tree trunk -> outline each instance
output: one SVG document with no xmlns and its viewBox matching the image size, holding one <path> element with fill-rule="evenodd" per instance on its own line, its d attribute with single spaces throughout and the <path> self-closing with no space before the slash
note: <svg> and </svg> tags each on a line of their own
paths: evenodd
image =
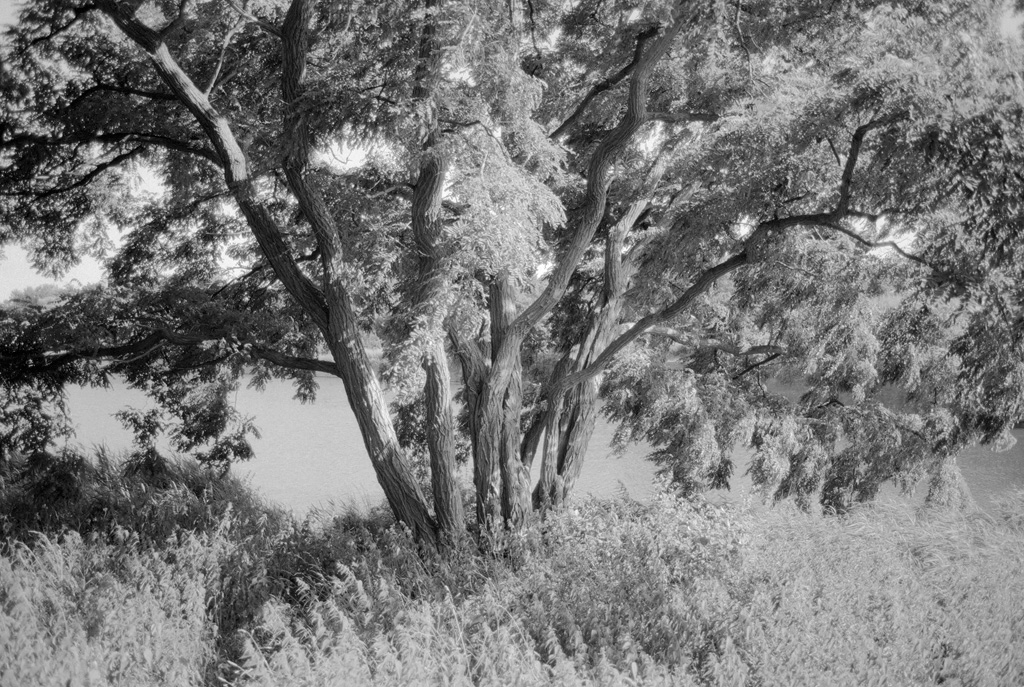
<svg viewBox="0 0 1024 687">
<path fill-rule="evenodd" d="M 488 362 L 477 341 L 468 339 L 459 332 L 457 327 L 451 326 L 449 330 L 449 337 L 461 365 L 468 422 L 468 430 L 472 445 L 474 475 L 473 479 L 476 502 L 476 519 L 481 532 L 489 531 L 500 515 L 500 476 L 497 460 L 493 459 L 494 450 L 487 439 L 491 436 L 482 427 L 500 426 L 500 421 L 494 417 L 495 412 L 500 412 L 500 406 L 489 413 L 483 402 L 488 372 Z"/>
<path fill-rule="evenodd" d="M 533 501 L 536 507 L 543 509 L 547 507 L 561 505 L 570 495 L 581 472 L 586 454 L 596 423 L 598 411 L 598 381 L 591 379 L 578 386 L 567 394 L 554 429 L 555 433 L 552 439 L 552 453 L 546 452 L 543 459 L 541 475 L 533 495 Z"/>
<path fill-rule="evenodd" d="M 568 498 L 580 474 L 584 460 L 597 420 L 600 377 L 594 374 L 565 392 L 560 403 L 548 411 L 558 414 L 547 425 L 558 434 L 546 444 L 540 480 L 535 490 L 533 501 L 540 508 L 560 505 Z M 586 334 L 575 355 L 568 353 L 556 367 L 550 388 L 554 388 L 563 376 L 586 369 L 608 346 L 617 331 L 625 293 L 636 270 L 636 251 L 623 252 L 625 237 L 648 206 L 647 200 L 638 200 L 631 204 L 616 223 L 609 229 L 605 244 L 604 283 L 600 302 L 592 315 Z M 656 182 L 663 172 L 663 166 L 652 174 Z"/>
<path fill-rule="evenodd" d="M 436 516 L 443 543 L 452 544 L 465 534 L 465 518 L 455 461 L 455 427 L 452 406 L 450 374 L 442 345 L 437 347 L 424 362 L 426 374 L 425 396 L 428 443 L 431 465 L 431 483 Z"/>
<path fill-rule="evenodd" d="M 447 284 L 442 273 L 443 241 L 441 217 L 441 199 L 447 163 L 433 149 L 423 152 L 419 178 L 414 191 L 412 207 L 412 225 L 418 251 L 420 255 L 416 301 L 416 321 L 413 326 L 428 328 L 428 345 L 423 354 L 422 364 L 426 375 L 424 391 L 425 400 L 427 440 L 431 469 L 431 483 L 436 515 L 444 542 L 452 543 L 465 534 L 465 521 L 455 461 L 455 425 L 452 404 L 450 371 L 443 341 L 439 338 L 446 314 L 440 307 Z"/>
<path fill-rule="evenodd" d="M 431 483 L 436 516 L 445 543 L 453 543 L 465 534 L 465 521 L 455 461 L 455 427 L 452 405 L 450 371 L 441 333 L 446 315 L 441 306 L 447 285 L 443 275 L 444 241 L 441 204 L 448 162 L 440 148 L 436 119 L 428 115 L 425 123 L 428 134 L 423 142 L 418 181 L 414 189 L 411 212 L 411 222 L 419 258 L 415 307 L 416 321 L 412 326 L 426 328 L 428 344 L 421 361 L 427 378 L 424 385 L 427 440 L 431 469 Z M 422 30 L 413 96 L 417 100 L 432 104 L 434 80 L 440 65 L 440 47 L 436 25 L 436 14 L 429 14 Z M 440 6 L 440 0 L 426 0 L 427 13 L 436 13 Z"/>
<path fill-rule="evenodd" d="M 334 359 L 378 479 L 397 518 L 409 526 L 419 540 L 437 545 L 436 525 L 401 451 L 383 396 L 360 338 L 349 294 L 339 276 L 343 267 L 337 228 L 317 188 L 305 176 L 309 139 L 302 111 L 293 108 L 302 96 L 311 6 L 310 0 L 293 0 L 282 28 L 283 62 L 283 96 L 289 108 L 283 124 L 286 149 L 284 165 L 289 184 L 322 252 L 323 288 L 318 288 L 299 268 L 272 213 L 261 201 L 250 174 L 249 164 L 228 122 L 172 56 L 162 36 L 136 18 L 133 10 L 111 0 L 100 0 L 99 6 L 125 34 L 149 54 L 157 72 L 176 98 L 188 109 L 217 152 L 229 188 L 270 266 L 285 288 L 319 328 Z"/>
<path fill-rule="evenodd" d="M 354 414 L 377 477 L 389 504 L 397 519 L 408 526 L 417 540 L 437 546 L 439 542 L 437 525 L 431 515 L 397 438 L 384 395 L 371 366 L 353 317 L 331 316 L 331 351 L 345 385 L 347 399 Z M 331 298 L 332 303 L 338 303 L 339 298 Z"/>
<path fill-rule="evenodd" d="M 486 380 L 479 400 L 474 422 L 476 434 L 474 461 L 474 485 L 476 497 L 476 513 L 478 525 L 482 534 L 494 531 L 501 516 L 501 504 L 500 500 L 501 482 L 499 465 L 501 452 L 501 438 L 504 416 L 502 398 L 496 403 L 484 403 L 487 383 Z"/>
<path fill-rule="evenodd" d="M 635 59 L 631 71 L 624 112 L 618 123 L 604 136 L 591 154 L 586 167 L 586 189 L 581 208 L 570 239 L 562 251 L 545 287 L 535 300 L 505 328 L 499 341 L 492 341 L 492 365 L 482 388 L 480 408 L 477 414 L 480 439 L 478 443 L 476 472 L 478 496 L 484 494 L 494 466 L 499 464 L 503 443 L 501 410 L 516 374 L 522 344 L 531 329 L 557 305 L 566 292 L 571 278 L 590 246 L 594 236 L 605 216 L 612 166 L 637 133 L 649 120 L 647 109 L 649 81 L 655 66 L 668 51 L 683 25 L 686 3 L 674 4 L 672 23 L 660 31 L 645 32 L 638 42 Z M 525 464 L 519 460 L 516 467 L 506 462 L 506 468 L 515 480 L 510 480 L 510 490 L 518 489 L 518 469 L 525 469 Z M 478 503 L 478 515 L 489 518 L 488 500 Z M 510 502 L 509 512 L 514 515 L 518 506 Z M 548 416 L 552 423 L 558 420 L 551 409 Z M 560 387 L 555 393 L 556 398 L 565 390 Z"/>
<path fill-rule="evenodd" d="M 517 355 L 513 368 L 512 374 L 503 399 L 500 432 L 500 443 L 498 459 L 501 482 L 501 512 L 504 523 L 509 529 L 517 529 L 525 522 L 530 512 L 530 477 L 528 467 L 523 464 L 520 451 L 522 400 L 522 364 Z M 507 275 L 501 275 L 490 284 L 490 302 L 492 350 L 497 351 L 500 347 L 505 333 L 515 318 L 515 304 L 514 289 Z"/>
</svg>

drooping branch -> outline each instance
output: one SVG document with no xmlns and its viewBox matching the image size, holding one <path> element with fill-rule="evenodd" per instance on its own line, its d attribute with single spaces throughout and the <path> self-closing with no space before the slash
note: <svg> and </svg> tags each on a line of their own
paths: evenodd
<svg viewBox="0 0 1024 687">
<path fill-rule="evenodd" d="M 280 367 L 317 372 L 340 376 L 336 365 L 331 361 L 298 357 L 285 354 L 275 350 L 260 346 L 253 346 L 250 350 L 255 356 Z"/>
<path fill-rule="evenodd" d="M 934 266 L 922 257 L 906 251 L 893 241 L 872 241 L 865 238 L 856 232 L 843 226 L 841 220 L 851 218 L 862 218 L 870 216 L 866 213 L 850 211 L 841 214 L 837 211 L 829 214 L 817 214 L 799 215 L 765 221 L 760 224 L 754 234 L 804 226 L 812 226 L 828 229 L 847 236 L 866 248 L 873 249 L 887 248 L 892 250 L 904 258 L 934 270 Z"/>
<path fill-rule="evenodd" d="M 115 85 L 99 82 L 87 88 L 77 96 L 67 105 L 62 108 L 66 110 L 71 110 L 92 95 L 98 92 L 107 92 L 135 96 L 157 101 L 164 101 L 177 102 L 177 98 L 171 93 L 143 89 L 120 85 Z"/>
<path fill-rule="evenodd" d="M 875 120 L 858 128 L 851 143 L 851 148 L 840 184 L 840 202 L 831 212 L 798 215 L 762 221 L 747 239 L 747 246 L 756 245 L 771 233 L 801 226 L 815 226 L 831 229 L 848 236 L 870 248 L 891 248 L 906 258 L 931 267 L 923 258 L 907 253 L 892 241 L 878 242 L 870 241 L 841 225 L 842 219 L 865 215 L 849 209 L 850 190 L 857 161 L 864 138 L 869 131 L 901 119 L 903 115 L 898 114 Z M 563 377 L 553 386 L 549 397 L 556 398 L 569 389 L 603 371 L 613 359 L 616 354 L 641 335 L 650 331 L 652 327 L 668 321 L 686 309 L 722 277 L 751 261 L 749 250 L 744 250 L 702 273 L 689 288 L 668 306 L 639 320 L 607 346 L 603 352 L 587 366 Z M 755 364 L 753 369 L 768 362 L 767 358 Z M 773 351 L 769 357 L 773 359 L 782 353 Z"/>
<path fill-rule="evenodd" d="M 934 271 L 935 267 L 925 259 L 918 255 L 907 252 L 894 241 L 883 241 L 877 242 L 866 239 L 855 232 L 844 227 L 837 223 L 831 223 L 825 226 L 835 231 L 853 239 L 858 243 L 870 249 L 875 249 L 886 248 L 892 250 L 904 258 L 922 265 Z"/>
<path fill-rule="evenodd" d="M 714 349 L 735 357 L 745 357 L 753 355 L 776 354 L 782 355 L 785 351 L 781 347 L 769 344 L 756 345 L 743 349 L 736 345 L 720 341 L 705 341 L 695 342 L 687 338 L 684 334 L 673 328 L 664 326 L 654 326 L 646 333 L 653 335 L 665 337 L 682 346 L 696 346 L 702 348 Z"/>
<path fill-rule="evenodd" d="M 55 352 L 39 351 L 25 351 L 10 353 L 0 353 L 0 365 L 16 367 L 27 376 L 58 369 L 66 365 L 82 360 L 112 360 L 116 361 L 126 358 L 136 359 L 141 355 L 147 355 L 166 344 L 182 346 L 191 346 L 222 338 L 227 335 L 227 331 L 214 331 L 199 333 L 180 333 L 165 329 L 159 329 L 130 342 L 99 347 L 96 346 Z"/>
</svg>

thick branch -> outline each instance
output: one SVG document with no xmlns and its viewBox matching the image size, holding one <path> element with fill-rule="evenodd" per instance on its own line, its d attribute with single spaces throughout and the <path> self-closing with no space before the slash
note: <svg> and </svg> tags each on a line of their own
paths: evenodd
<svg viewBox="0 0 1024 687">
<path fill-rule="evenodd" d="M 562 378 L 550 396 L 554 397 L 563 392 L 603 371 L 618 353 L 637 338 L 655 326 L 671 319 L 686 309 L 698 298 L 709 290 L 720 278 L 746 264 L 748 260 L 746 252 L 742 252 L 705 271 L 681 296 L 668 306 L 639 320 L 635 324 L 609 344 L 593 362 L 584 368 Z"/>
<path fill-rule="evenodd" d="M 221 163 L 215 151 L 208 148 L 195 146 L 167 136 L 147 132 L 122 131 L 79 135 L 56 138 L 31 134 L 18 134 L 5 141 L 0 141 L 0 150 L 26 144 L 45 146 L 80 145 L 87 143 L 109 143 L 134 142 L 150 144 L 167 149 L 196 155 L 212 162 L 219 167 Z"/>
<path fill-rule="evenodd" d="M 839 199 L 834 214 L 838 216 L 844 216 L 849 209 L 853 177 L 863 142 L 864 138 L 870 131 L 895 122 L 906 117 L 905 113 L 898 113 L 885 117 L 876 119 L 857 128 L 854 133 L 841 179 L 839 191 Z"/>
<path fill-rule="evenodd" d="M 591 102 L 599 95 L 615 86 L 634 71 L 641 61 L 645 45 L 656 36 L 658 31 L 657 27 L 651 27 L 641 32 L 637 37 L 637 41 L 631 61 L 616 73 L 600 82 L 593 87 L 566 120 L 550 134 L 550 138 L 558 139 L 574 126 Z"/>
<path fill-rule="evenodd" d="M 560 258 L 543 291 L 513 322 L 493 359 L 491 374 L 485 389 L 485 406 L 495 406 L 504 393 L 513 375 L 521 344 L 526 336 L 541 318 L 552 310 L 565 293 L 570 279 L 590 245 L 605 214 L 611 167 L 639 129 L 648 121 L 647 106 L 649 80 L 655 66 L 668 51 L 682 28 L 684 1 L 676 3 L 672 24 L 661 33 L 641 55 L 632 69 L 625 113 L 617 125 L 603 139 L 592 154 L 586 176 L 587 183 L 582 212 L 567 248 Z"/>
<path fill-rule="evenodd" d="M 0 354 L 0 363 L 18 365 L 25 373 L 36 374 L 55 369 L 80 360 L 110 360 L 117 364 L 125 364 L 149 355 L 165 345 L 185 347 L 232 337 L 240 343 L 246 343 L 245 339 L 236 338 L 228 329 L 214 329 L 204 332 L 178 332 L 165 328 L 161 328 L 131 342 L 109 346 L 85 348 L 54 353 L 38 352 L 24 352 L 12 354 Z M 293 356 L 262 346 L 253 345 L 248 350 L 252 355 L 282 367 L 328 373 L 334 375 L 338 374 L 337 368 L 332 362 Z"/>
<path fill-rule="evenodd" d="M 275 365 L 292 369 L 303 370 L 325 373 L 340 377 L 336 364 L 330 361 L 292 356 L 270 349 L 262 347 L 253 347 L 251 350 L 254 355 Z"/>
<path fill-rule="evenodd" d="M 123 32 L 149 54 L 158 73 L 171 90 L 193 115 L 217 152 L 227 183 L 247 220 L 263 252 L 284 286 L 325 334 L 329 331 L 327 308 L 324 296 L 297 266 L 275 220 L 269 211 L 258 199 L 258 194 L 251 177 L 246 158 L 227 120 L 213 107 L 208 98 L 181 68 L 158 33 L 138 20 L 131 9 L 125 8 L 115 0 L 98 0 L 98 4 Z"/>
<path fill-rule="evenodd" d="M 387 404 L 363 344 L 351 297 L 347 289 L 338 227 L 315 181 L 308 178 L 311 138 L 303 102 L 314 0 L 292 0 L 282 26 L 282 94 L 285 106 L 283 167 L 288 184 L 304 216 L 311 226 L 321 257 L 325 291 L 328 299 L 324 334 L 346 388 L 347 395 L 379 482 L 394 513 L 425 543 L 437 544 L 438 528 L 403 453 L 387 410 Z"/>
<path fill-rule="evenodd" d="M 587 186 L 583 209 L 572 239 L 549 279 L 543 292 L 520 316 L 513 325 L 517 337 L 509 336 L 508 343 L 518 345 L 518 341 L 546 314 L 551 310 L 562 296 L 572 275 L 590 244 L 605 213 L 611 166 L 643 124 L 647 122 L 647 102 L 649 78 L 655 66 L 668 51 L 683 25 L 681 3 L 677 7 L 673 24 L 664 31 L 641 56 L 632 71 L 625 113 L 616 127 L 605 136 L 592 155 L 587 174 Z"/>
<path fill-rule="evenodd" d="M 179 3 L 177 15 L 159 32 L 161 37 L 167 37 L 184 24 L 186 17 L 186 13 L 189 0 L 179 0 Z"/>
<path fill-rule="evenodd" d="M 464 377 L 467 381 L 471 379 L 482 380 L 486 374 L 488 365 L 485 355 L 476 341 L 465 336 L 452 323 L 448 323 L 446 329 L 449 339 L 464 372 Z"/>
</svg>

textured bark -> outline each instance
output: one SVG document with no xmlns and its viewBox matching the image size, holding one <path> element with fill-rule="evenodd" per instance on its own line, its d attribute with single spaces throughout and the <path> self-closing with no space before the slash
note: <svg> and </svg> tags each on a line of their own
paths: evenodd
<svg viewBox="0 0 1024 687">
<path fill-rule="evenodd" d="M 365 351 L 360 334 L 353 318 L 332 318 L 333 330 L 330 347 L 345 385 L 347 398 L 355 416 L 378 480 L 396 517 L 412 531 L 417 540 L 437 546 L 439 542 L 437 524 L 427 508 L 423 495 L 407 462 L 396 435 L 385 398 Z"/>
<path fill-rule="evenodd" d="M 309 139 L 303 119 L 294 106 L 301 96 L 312 0 L 296 0 L 289 9 L 282 32 L 284 50 L 283 91 L 289 110 L 285 120 L 285 174 L 303 214 L 311 226 L 321 252 L 325 278 L 322 291 L 300 270 L 270 212 L 260 200 L 245 156 L 227 120 L 212 105 L 206 95 L 181 68 L 158 33 L 135 18 L 133 10 L 112 0 L 101 0 L 96 4 L 113 19 L 120 29 L 150 55 L 156 70 L 178 100 L 190 111 L 216 151 L 229 188 L 275 275 L 319 328 L 336 363 L 377 476 L 395 516 L 407 525 L 421 542 L 437 543 L 437 528 L 399 446 L 381 389 L 376 379 L 358 331 L 351 300 L 341 277 L 342 257 L 336 228 L 324 201 L 306 173 Z"/>
<path fill-rule="evenodd" d="M 417 315 L 417 326 L 427 327 L 429 344 L 423 354 L 422 364 L 426 378 L 424 390 L 428 449 L 431 467 L 431 483 L 436 515 L 443 539 L 448 542 L 455 542 L 465 534 L 465 520 L 459 484 L 457 479 L 455 426 L 452 403 L 450 371 L 441 332 L 446 313 L 440 310 L 444 292 L 448 287 L 443 271 L 445 253 L 441 207 L 448 162 L 439 144 L 436 120 L 426 122 L 427 136 L 424 142 L 419 174 L 413 194 L 411 223 L 419 258 L 414 311 Z M 429 103 L 433 96 L 433 82 L 440 64 L 440 49 L 436 27 L 436 14 L 440 7 L 440 1 L 428 0 L 426 4 L 427 14 L 422 33 L 413 95 L 415 99 Z"/>
<path fill-rule="evenodd" d="M 565 293 L 571 277 L 589 246 L 605 214 L 612 166 L 644 124 L 648 122 L 647 105 L 650 78 L 655 66 L 668 51 L 684 24 L 683 2 L 679 2 L 674 9 L 672 23 L 645 48 L 630 73 L 629 89 L 624 114 L 618 123 L 597 146 L 588 163 L 584 200 L 569 243 L 559 259 L 543 291 L 509 326 L 493 352 L 491 370 L 483 386 L 477 421 L 480 434 L 478 456 L 489 463 L 498 462 L 501 450 L 503 413 L 498 412 L 516 372 L 522 344 L 530 330 L 552 310 Z"/>
<path fill-rule="evenodd" d="M 559 415 L 557 422 L 550 423 L 551 429 L 557 432 L 545 454 L 540 479 L 534 493 L 534 503 L 540 506 L 559 505 L 569 496 L 581 472 L 586 452 L 596 424 L 598 405 L 599 376 L 588 377 L 567 391 L 559 409 L 554 409 Z M 637 268 L 636 253 L 624 253 L 625 237 L 649 205 L 646 200 L 638 200 L 631 204 L 616 223 L 610 228 L 605 242 L 604 281 L 600 302 L 594 311 L 584 338 L 574 356 L 571 351 L 556 368 L 554 384 L 569 370 L 576 371 L 586 369 L 608 345 L 618 327 L 624 297 Z M 662 166 L 652 174 L 652 188 L 661 179 Z"/>
<path fill-rule="evenodd" d="M 501 517 L 501 504 L 500 497 L 501 489 L 500 466 L 501 431 L 504 417 L 502 403 L 488 405 L 478 404 L 476 415 L 476 433 L 477 439 L 474 449 L 474 486 L 476 497 L 476 516 L 481 532 L 489 532 L 494 530 Z"/>
<path fill-rule="evenodd" d="M 522 362 L 517 356 L 514 362 L 514 369 L 501 406 L 501 434 L 497 460 L 501 481 L 501 513 L 505 526 L 510 529 L 518 529 L 526 520 L 530 511 L 530 477 L 528 468 L 523 464 L 520 453 L 522 398 Z M 505 335 L 515 316 L 515 305 L 514 288 L 507 276 L 503 275 L 493 280 L 489 287 L 492 350 L 498 350 Z"/>
<path fill-rule="evenodd" d="M 408 526 L 419 540 L 437 543 L 437 524 L 431 515 L 398 441 L 382 390 L 377 380 L 362 342 L 352 301 L 343 277 L 345 271 L 339 231 L 323 197 L 308 168 L 311 140 L 302 107 L 313 0 L 293 0 L 282 27 L 282 88 L 286 109 L 284 124 L 284 166 L 285 176 L 302 213 L 311 226 L 320 252 L 325 291 L 329 309 L 328 347 L 336 361 L 377 477 L 396 516 Z"/>
<path fill-rule="evenodd" d="M 431 340 L 423 354 L 422 365 L 426 373 L 425 398 L 428 449 L 431 465 L 431 483 L 438 523 L 445 538 L 452 541 L 460 538 L 465 531 L 465 521 L 455 461 L 455 427 L 451 394 L 451 379 L 443 339 L 427 336 Z M 412 223 L 418 251 L 420 255 L 416 301 L 417 324 L 440 333 L 445 313 L 437 311 L 446 285 L 442 272 L 442 229 L 440 214 L 441 199 L 446 165 L 438 156 L 429 151 L 424 156 L 413 198 Z"/>
<path fill-rule="evenodd" d="M 542 423 L 544 439 L 540 478 L 533 494 L 533 504 L 535 509 L 543 511 L 552 505 L 551 501 L 554 494 L 561 493 L 561 489 L 557 484 L 559 478 L 557 474 L 557 466 L 561 440 L 564 435 L 564 428 L 561 424 L 563 403 L 563 394 L 559 394 L 549 401 L 550 406 L 544 415 Z"/>
<path fill-rule="evenodd" d="M 488 461 L 490 454 L 483 453 L 482 433 L 480 423 L 485 414 L 482 404 L 483 390 L 488 371 L 488 362 L 477 343 L 466 338 L 453 326 L 449 331 L 449 337 L 461 365 L 468 420 L 468 429 L 472 445 L 473 459 L 473 479 L 476 498 L 476 521 L 481 524 L 496 522 L 500 514 L 499 496 L 500 490 L 500 476 L 496 462 Z"/>
<path fill-rule="evenodd" d="M 423 362 L 426 373 L 425 397 L 428 439 L 428 448 L 431 459 L 431 483 L 435 506 L 435 512 L 443 541 L 448 543 L 456 541 L 466 532 L 465 518 L 455 460 L 455 427 L 452 406 L 450 372 L 442 349 Z M 436 364 L 440 358 L 443 364 Z"/>
</svg>

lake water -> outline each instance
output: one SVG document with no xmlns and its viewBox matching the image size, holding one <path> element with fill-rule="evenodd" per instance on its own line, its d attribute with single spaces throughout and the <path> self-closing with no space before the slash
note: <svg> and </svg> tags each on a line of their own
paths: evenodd
<svg viewBox="0 0 1024 687">
<path fill-rule="evenodd" d="M 363 509 L 384 499 L 362 443 L 354 417 L 349 408 L 340 379 L 322 375 L 316 403 L 303 405 L 293 399 L 293 389 L 288 383 L 272 381 L 264 392 L 240 387 L 233 400 L 239 412 L 255 417 L 262 437 L 254 441 L 256 456 L 252 461 L 232 468 L 267 498 L 301 514 L 316 506 L 347 506 Z M 643 457 L 650 451 L 648 446 L 633 446 L 621 457 L 610 448 L 614 428 L 599 422 L 578 485 L 578 493 L 607 497 L 625 493 L 637 500 L 647 500 L 653 495 L 655 466 Z M 77 432 L 75 442 L 87 447 L 103 445 L 116 452 L 131 447 L 131 436 L 112 415 L 124 406 L 149 407 L 146 396 L 118 384 L 110 389 L 72 387 L 68 401 Z M 1017 445 L 1002 453 L 979 447 L 966 452 L 958 461 L 974 499 L 984 509 L 992 508 L 992 498 L 1013 489 L 1024 489 L 1024 430 L 1016 430 Z M 741 475 L 733 480 L 732 491 L 711 493 L 711 500 L 740 501 L 751 497 L 750 478 Z M 887 488 L 880 497 L 887 501 L 899 498 L 894 488 Z M 737 456 L 737 473 L 745 471 L 744 453 Z"/>
</svg>

